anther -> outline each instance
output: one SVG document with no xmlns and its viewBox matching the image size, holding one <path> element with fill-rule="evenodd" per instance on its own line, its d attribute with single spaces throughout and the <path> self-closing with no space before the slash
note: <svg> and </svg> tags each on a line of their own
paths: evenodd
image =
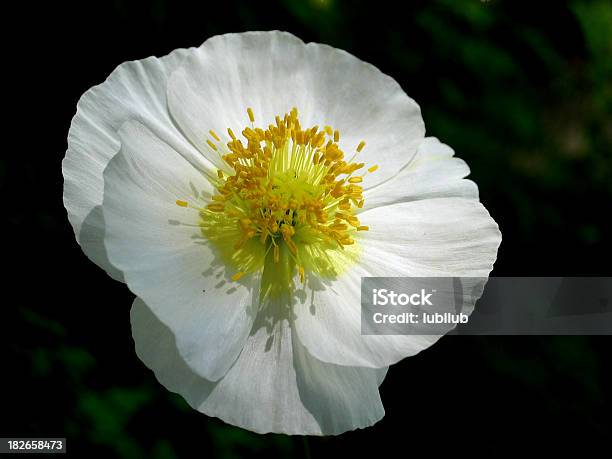
<svg viewBox="0 0 612 459">
<path fill-rule="evenodd" d="M 207 143 L 213 150 L 217 151 L 217 148 L 213 142 L 212 142 L 208 139 L 207 138 Z"/>
</svg>

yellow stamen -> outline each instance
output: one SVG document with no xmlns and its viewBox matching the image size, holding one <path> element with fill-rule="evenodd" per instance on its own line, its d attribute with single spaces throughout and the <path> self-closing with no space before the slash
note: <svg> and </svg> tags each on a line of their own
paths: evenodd
<svg viewBox="0 0 612 459">
<path fill-rule="evenodd" d="M 358 145 L 356 150 L 357 152 L 361 152 L 365 146 L 366 145 L 365 141 L 361 141 Z"/>
<path fill-rule="evenodd" d="M 213 150 L 217 151 L 217 148 L 214 143 L 213 143 L 208 139 L 207 138 L 207 143 Z"/>
<path fill-rule="evenodd" d="M 321 275 L 333 275 L 334 270 L 324 266 L 338 256 L 347 257 L 345 247 L 355 245 L 355 232 L 368 230 L 356 216 L 357 209 L 363 206 L 363 175 L 351 176 L 354 172 L 364 167 L 364 163 L 355 163 L 345 155 L 340 144 L 340 132 L 330 126 L 301 128 L 296 107 L 283 116 L 277 116 L 267 128 L 256 126 L 253 109 L 246 108 L 251 125 L 241 130 L 242 138 L 238 139 L 229 127 L 227 131 L 231 140 L 225 144 L 207 141 L 225 163 L 223 170 L 219 169 L 213 183 L 215 190 L 211 200 L 200 212 L 202 232 L 220 248 L 237 272 L 231 278 L 236 281 L 246 274 L 263 270 L 270 266 L 291 271 L 284 281 L 290 283 L 296 273 L 303 283 L 307 273 L 314 272 Z M 220 142 L 216 132 L 209 130 L 211 138 Z M 366 145 L 362 140 L 357 149 L 358 153 Z M 187 207 L 186 201 L 177 201 L 177 205 Z"/>
<path fill-rule="evenodd" d="M 181 200 L 176 200 L 176 205 L 177 205 L 181 207 L 188 207 L 188 202 Z"/>
<path fill-rule="evenodd" d="M 217 212 L 221 212 L 223 211 L 225 207 L 223 204 L 218 203 L 214 203 L 212 204 L 208 204 L 207 208 L 212 211 Z"/>
</svg>

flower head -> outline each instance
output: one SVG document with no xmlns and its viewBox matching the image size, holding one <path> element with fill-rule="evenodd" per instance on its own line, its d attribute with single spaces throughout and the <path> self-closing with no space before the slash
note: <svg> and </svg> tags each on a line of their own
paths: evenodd
<svg viewBox="0 0 612 459">
<path fill-rule="evenodd" d="M 198 48 L 175 51 L 168 56 L 121 64 L 104 83 L 89 90 L 80 101 L 69 134 L 69 146 L 63 166 L 65 180 L 64 201 L 77 238 L 86 254 L 115 278 L 125 282 L 136 295 L 131 314 L 136 352 L 168 389 L 180 393 L 193 408 L 253 431 L 301 434 L 334 434 L 374 424 L 384 413 L 378 391 L 388 366 L 433 344 L 440 336 L 365 336 L 360 333 L 360 278 L 368 276 L 489 276 L 501 238 L 497 226 L 478 200 L 477 186 L 464 178 L 470 171 L 448 146 L 426 137 L 418 106 L 392 78 L 345 52 L 321 44 L 304 43 L 287 32 L 254 32 L 213 37 Z"/>
</svg>

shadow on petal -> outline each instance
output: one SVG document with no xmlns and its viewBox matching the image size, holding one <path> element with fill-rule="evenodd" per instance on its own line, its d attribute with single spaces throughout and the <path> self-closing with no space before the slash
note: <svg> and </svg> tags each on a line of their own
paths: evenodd
<svg viewBox="0 0 612 459">
<path fill-rule="evenodd" d="M 121 282 L 125 282 L 124 277 L 122 272 L 111 264 L 104 244 L 105 232 L 105 226 L 102 205 L 96 206 L 88 213 L 83 222 L 77 239 L 84 253 L 96 264 L 102 268 L 114 279 Z"/>
<path fill-rule="evenodd" d="M 132 331 L 137 355 L 147 366 L 153 370 L 159 382 L 169 390 L 182 396 L 192 408 L 196 409 L 204 402 L 218 382 L 213 382 L 201 377 L 194 373 L 181 357 L 177 349 L 173 333 L 165 326 L 145 304 L 141 299 L 136 298 L 130 313 L 132 325 Z"/>
</svg>

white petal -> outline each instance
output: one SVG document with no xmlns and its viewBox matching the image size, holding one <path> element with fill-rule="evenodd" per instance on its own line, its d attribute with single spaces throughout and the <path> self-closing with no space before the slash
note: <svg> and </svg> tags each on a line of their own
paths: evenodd
<svg viewBox="0 0 612 459">
<path fill-rule="evenodd" d="M 381 419 L 384 413 L 377 388 L 387 369 L 377 370 L 337 366 L 323 363 L 313 358 L 296 339 L 286 319 L 265 323 L 262 316 L 257 322 L 243 352 L 230 370 L 220 381 L 211 382 L 195 374 L 177 352 L 172 332 L 159 321 L 142 300 L 136 298 L 131 313 L 132 329 L 138 355 L 145 364 L 154 371 L 157 378 L 166 388 L 183 396 L 193 408 L 237 426 L 260 433 L 273 432 L 277 433 L 318 435 L 337 434 L 350 430 L 369 426 Z"/>
<path fill-rule="evenodd" d="M 124 124 L 120 131 L 122 146 L 120 151 L 110 162 L 104 174 L 105 186 L 103 210 L 106 227 L 105 245 L 112 264 L 122 271 L 130 289 L 145 300 L 158 317 L 177 335 L 179 352 L 195 370 L 209 379 L 216 380 L 225 374 L 241 350 L 251 327 L 254 315 L 251 309 L 257 294 L 256 289 L 247 282 L 240 283 L 228 282 L 230 276 L 208 243 L 200 234 L 198 209 L 178 207 L 175 202 L 178 198 L 192 203 L 205 202 L 211 197 L 212 185 L 183 156 L 164 143 L 142 124 L 132 121 Z"/>
<path fill-rule="evenodd" d="M 362 224 L 369 226 L 370 230 L 362 233 L 364 250 L 376 250 L 383 254 L 393 255 L 399 258 L 398 264 L 405 276 L 440 276 L 487 277 L 493 266 L 501 239 L 501 234 L 497 225 L 482 204 L 475 199 L 453 198 L 439 198 L 399 203 L 368 210 L 359 215 Z"/>
<path fill-rule="evenodd" d="M 464 179 L 470 172 L 469 168 L 464 161 L 454 156 L 454 151 L 434 137 L 427 137 L 421 141 L 415 156 L 396 177 L 386 182 L 364 192 L 365 204 L 362 211 L 379 206 L 402 202 L 443 197 L 458 197 L 478 199 L 478 188 L 474 182 Z"/>
<path fill-rule="evenodd" d="M 265 126 L 274 122 L 275 115 L 282 115 L 296 105 L 300 113 L 300 120 L 303 127 L 331 125 L 341 131 L 340 145 L 350 157 L 360 141 L 365 140 L 367 145 L 358 160 L 380 165 L 380 169 L 370 177 L 367 186 L 372 186 L 396 174 L 413 156 L 420 141 L 424 135 L 424 127 L 418 105 L 406 95 L 397 82 L 374 67 L 341 50 L 315 43 L 306 44 L 291 34 L 276 31 L 221 35 L 209 39 L 171 75 L 168 87 L 168 102 L 173 117 L 192 142 L 215 161 L 217 155 L 206 144 L 209 128 L 227 138 L 226 129 L 231 128 L 237 135 L 249 122 L 245 108 L 253 107 L 257 124 Z"/>
<path fill-rule="evenodd" d="M 360 294 L 361 277 L 432 277 L 436 276 L 486 278 L 493 267 L 501 237 L 498 227 L 483 206 L 477 200 L 457 198 L 441 198 L 400 203 L 369 210 L 360 215 L 362 223 L 370 228 L 359 241 L 362 251 L 358 265 L 321 290 L 313 292 L 312 298 L 296 305 L 296 329 L 301 341 L 313 356 L 323 361 L 344 365 L 375 367 L 387 366 L 417 353 L 433 344 L 441 336 L 417 335 L 361 335 Z M 471 308 L 481 292 L 474 292 L 474 297 L 466 294 L 466 306 Z"/>
<path fill-rule="evenodd" d="M 123 280 L 121 273 L 109 263 L 103 246 L 104 226 L 101 209 L 103 194 L 103 171 L 110 160 L 119 150 L 118 128 L 128 119 L 136 119 L 147 125 L 161 137 L 169 141 L 186 144 L 186 140 L 173 125 L 167 109 L 166 94 L 167 77 L 191 50 L 179 49 L 161 58 L 150 57 L 142 60 L 123 63 L 114 70 L 105 82 L 88 90 L 79 100 L 76 114 L 72 120 L 68 136 L 68 148 L 62 164 L 64 180 L 64 204 L 77 239 L 87 256 L 118 280 Z"/>
<path fill-rule="evenodd" d="M 435 343 L 442 336 L 438 335 L 361 335 L 361 277 L 402 276 L 400 271 L 389 272 L 397 260 L 381 259 L 363 256 L 362 263 L 325 288 L 313 291 L 304 301 L 295 303 L 296 320 L 295 327 L 300 340 L 312 355 L 318 359 L 339 365 L 350 365 L 374 368 L 379 368 L 391 365 L 406 357 L 414 355 Z"/>
<path fill-rule="evenodd" d="M 292 335 L 294 356 L 294 363 L 300 397 L 304 405 L 315 417 L 320 428 L 320 435 L 339 434 L 349 430 L 371 426 L 384 416 L 384 410 L 379 395 L 378 388 L 386 375 L 388 367 L 374 369 L 352 366 L 342 366 L 323 362 L 313 357 L 301 342 L 294 330 Z"/>
</svg>

